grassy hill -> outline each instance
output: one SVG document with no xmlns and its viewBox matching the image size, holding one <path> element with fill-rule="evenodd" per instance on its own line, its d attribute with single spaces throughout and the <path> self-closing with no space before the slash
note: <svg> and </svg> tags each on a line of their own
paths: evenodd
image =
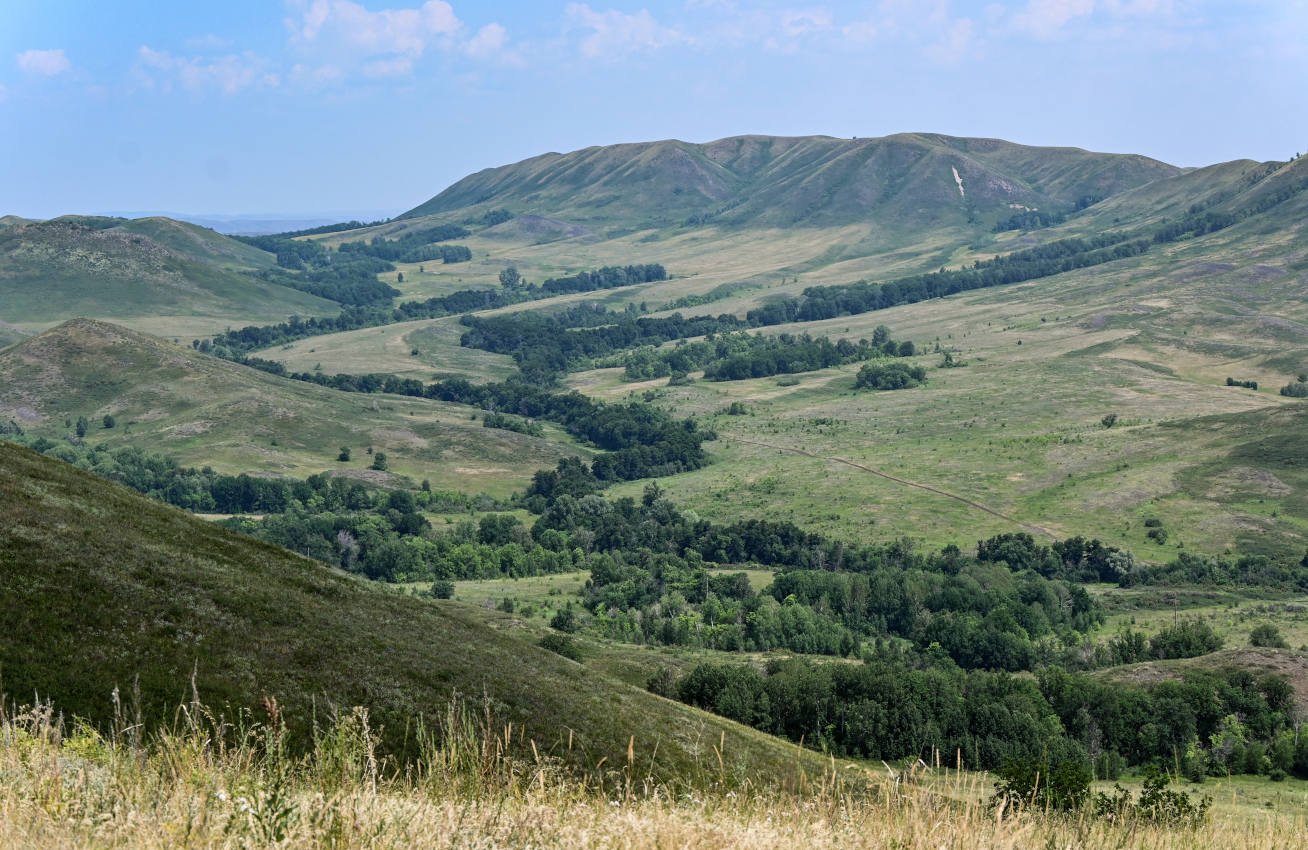
<svg viewBox="0 0 1308 850">
<path fill-rule="evenodd" d="M 454 693 L 488 702 L 496 720 L 535 741 L 540 750 L 589 769 L 607 757 L 609 765 L 625 765 L 632 735 L 637 766 L 662 780 L 690 781 L 720 776 L 714 746 L 720 746 L 728 778 L 780 779 L 794 766 L 819 766 L 822 759 L 741 727 L 633 688 L 505 633 L 480 609 L 393 594 L 283 550 L 223 529 L 10 443 L 0 444 L 0 625 L 0 667 L 10 696 L 38 694 L 64 712 L 107 724 L 112 718 L 111 692 L 118 687 L 129 707 L 139 679 L 139 707 L 148 723 L 171 722 L 176 707 L 190 700 L 192 670 L 200 697 L 210 706 L 257 709 L 264 696 L 276 697 L 296 730 L 303 733 L 315 711 L 366 705 L 393 748 L 399 749 L 419 715 L 440 716 Z"/>
<path fill-rule="evenodd" d="M 978 215 L 992 218 L 1019 208 L 1069 208 L 1085 196 L 1105 197 L 1181 170 L 1141 156 L 1097 154 L 1070 148 L 1033 148 L 993 139 L 971 139 L 916 133 L 873 139 L 741 136 L 698 145 L 674 140 L 588 148 L 566 154 L 552 153 L 470 175 L 401 217 L 412 218 L 453 211 L 470 212 L 501 207 L 518 214 L 538 214 L 590 226 L 676 225 L 688 219 L 737 226 L 831 226 L 871 220 L 888 229 L 965 223 Z"/>
<path fill-rule="evenodd" d="M 234 324 L 284 320 L 289 314 L 320 315 L 337 312 L 339 304 L 241 274 L 239 269 L 269 266 L 270 259 L 262 252 L 205 229 L 163 219 L 124 220 L 68 217 L 0 230 L 0 320 L 29 329 L 42 329 L 70 317 L 89 316 L 127 322 L 138 328 L 165 335 L 190 338 L 211 333 Z"/>
<path fill-rule="evenodd" d="M 27 335 L 17 328 L 4 322 L 0 322 L 0 348 L 6 347 L 24 338 Z"/>
<path fill-rule="evenodd" d="M 115 226 L 112 230 L 143 235 L 175 252 L 188 256 L 196 260 L 236 269 L 260 269 L 275 266 L 275 258 L 272 254 L 192 223 L 161 217 L 150 217 L 126 221 Z"/>
<path fill-rule="evenodd" d="M 483 427 L 471 408 L 416 398 L 354 395 L 282 378 L 205 355 L 126 328 L 94 320 L 72 320 L 0 353 L 0 422 L 13 418 L 28 431 L 58 436 L 70 432 L 66 422 L 85 415 L 93 424 L 89 439 L 112 446 L 138 446 L 170 455 L 191 466 L 209 465 L 221 471 L 302 476 L 325 470 L 385 482 L 397 475 L 430 480 L 434 487 L 505 496 L 526 484 L 536 469 L 552 466 L 561 458 L 588 452 L 552 425 L 544 439 Z M 369 470 L 368 445 L 388 453 L 390 473 Z M 354 461 L 341 464 L 335 459 L 341 445 L 353 448 Z M 113 430 L 100 427 L 104 414 L 112 414 L 118 422 Z"/>
</svg>

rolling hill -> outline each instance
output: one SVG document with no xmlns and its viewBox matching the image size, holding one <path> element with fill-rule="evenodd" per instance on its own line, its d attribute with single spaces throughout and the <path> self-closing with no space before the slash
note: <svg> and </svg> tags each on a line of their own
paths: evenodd
<svg viewBox="0 0 1308 850">
<path fill-rule="evenodd" d="M 589 452 L 552 426 L 544 439 L 481 426 L 472 408 L 415 398 L 355 395 L 283 378 L 195 352 L 148 335 L 100 321 L 81 319 L 63 323 L 0 353 L 0 422 L 12 419 L 31 432 L 59 436 L 69 432 L 66 422 L 85 416 L 96 424 L 89 438 L 113 447 L 136 446 L 173 456 L 186 465 L 210 465 L 220 471 L 299 476 L 327 471 L 386 482 L 398 475 L 430 480 L 435 487 L 504 496 L 524 486 L 538 468 L 553 466 L 560 458 Z M 386 451 L 390 473 L 368 470 L 367 446 Z M 345 465 L 335 460 L 341 446 L 353 447 L 356 460 Z M 104 414 L 112 414 L 119 424 L 111 430 L 99 427 Z"/>
<path fill-rule="evenodd" d="M 122 321 L 152 332 L 185 338 L 211 333 L 232 324 L 284 320 L 289 314 L 322 315 L 337 312 L 339 304 L 245 275 L 240 271 L 270 266 L 271 258 L 263 252 L 205 229 L 165 219 L 126 220 L 68 217 L 0 229 L 0 320 L 31 330 L 43 329 L 65 319 L 86 316 Z"/>
<path fill-rule="evenodd" d="M 26 334 L 21 331 L 17 328 L 4 322 L 0 322 L 0 349 L 8 346 L 26 337 Z"/>
<path fill-rule="evenodd" d="M 534 747 L 583 769 L 626 764 L 629 744 L 643 774 L 680 783 L 719 778 L 780 782 L 795 766 L 820 769 L 821 757 L 619 682 L 496 628 L 505 618 L 472 607 L 397 595 L 284 550 L 229 531 L 33 452 L 0 440 L 0 625 L 0 660 L 7 694 L 52 701 L 57 710 L 107 726 L 113 718 L 112 692 L 116 688 L 150 726 L 172 721 L 176 707 L 190 701 L 192 675 L 199 697 L 214 710 L 257 709 L 264 697 L 275 697 L 301 741 L 312 721 L 338 707 L 365 706 L 393 752 L 402 751 L 418 717 L 439 718 L 455 693 L 472 699 L 479 714 L 484 701 L 498 724 L 512 723 L 522 749 Z"/>
<path fill-rule="evenodd" d="M 471 212 L 505 207 L 515 214 L 538 214 L 592 227 L 660 226 L 710 222 L 733 227 L 819 227 L 868 222 L 891 230 L 964 224 L 980 215 L 990 220 L 1026 208 L 1067 210 L 1088 196 L 1103 198 L 1183 170 L 1142 156 L 1098 154 L 1071 148 L 1035 148 L 992 139 L 971 139 L 916 133 L 871 139 L 741 136 L 698 145 L 674 140 L 588 148 L 566 154 L 552 153 L 470 175 L 400 218 L 412 218 L 453 211 Z"/>
</svg>

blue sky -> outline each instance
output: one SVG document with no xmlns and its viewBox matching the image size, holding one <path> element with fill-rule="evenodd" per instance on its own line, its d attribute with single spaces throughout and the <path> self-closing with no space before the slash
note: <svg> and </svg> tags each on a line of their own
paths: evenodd
<svg viewBox="0 0 1308 850">
<path fill-rule="evenodd" d="M 917 130 L 1150 155 L 1182 166 L 1238 159 L 1286 159 L 1308 147 L 1308 0 L 1226 3 L 1197 0 L 1024 0 L 1008 3 L 949 0 L 854 2 L 679 0 L 664 2 L 440 0 L 189 0 L 185 3 L 4 0 L 0 13 L 0 212 L 36 216 L 107 210 L 170 210 L 195 213 L 402 212 L 470 172 L 543 153 L 618 142 L 676 138 L 699 142 L 736 134 L 871 136 Z"/>
</svg>

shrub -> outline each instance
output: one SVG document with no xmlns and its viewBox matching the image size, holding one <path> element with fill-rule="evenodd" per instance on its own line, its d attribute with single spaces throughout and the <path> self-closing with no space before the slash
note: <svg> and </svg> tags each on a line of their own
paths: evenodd
<svg viewBox="0 0 1308 850">
<path fill-rule="evenodd" d="M 869 363 L 861 368 L 856 379 L 856 388 L 869 388 L 877 390 L 889 390 L 919 387 L 927 381 L 925 368 L 896 362 L 887 364 Z"/>
<path fill-rule="evenodd" d="M 539 642 L 539 646 L 564 657 L 580 663 L 584 657 L 580 648 L 572 638 L 565 634 L 546 634 Z"/>
<path fill-rule="evenodd" d="M 455 591 L 455 586 L 453 582 L 446 580 L 435 580 L 431 586 L 429 593 L 432 598 L 443 599 L 452 599 Z"/>
<path fill-rule="evenodd" d="M 1256 647 L 1281 648 L 1288 648 L 1288 644 L 1281 632 L 1274 624 L 1264 623 L 1256 626 L 1250 631 L 1250 645 Z"/>
<path fill-rule="evenodd" d="M 550 622 L 550 627 L 566 634 L 570 634 L 576 632 L 580 627 L 575 614 L 572 603 L 569 601 L 564 608 L 555 613 Z"/>
<path fill-rule="evenodd" d="M 1007 809 L 1019 808 L 1027 806 L 1058 811 L 1070 811 L 1081 807 L 1090 797 L 1091 773 L 1081 761 L 1073 759 L 1065 760 L 1051 767 L 1047 761 L 1032 759 L 1009 759 L 998 773 L 997 786 L 990 805 L 997 807 L 1002 804 Z"/>
<path fill-rule="evenodd" d="M 1149 641 L 1152 653 L 1157 659 L 1169 659 L 1194 657 L 1216 651 L 1222 647 L 1223 641 L 1208 624 L 1196 619 L 1186 619 L 1163 629 Z"/>
</svg>

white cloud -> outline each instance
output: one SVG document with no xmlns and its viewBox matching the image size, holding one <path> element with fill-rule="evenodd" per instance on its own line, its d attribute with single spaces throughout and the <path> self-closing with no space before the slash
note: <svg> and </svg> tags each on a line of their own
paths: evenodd
<svg viewBox="0 0 1308 850">
<path fill-rule="evenodd" d="M 188 49 L 199 51 L 209 51 L 227 49 L 231 48 L 233 44 L 230 40 L 211 33 L 200 37 L 189 38 L 184 42 Z"/>
<path fill-rule="evenodd" d="M 303 64 L 296 64 L 291 68 L 290 78 L 293 83 L 315 87 L 337 83 L 343 79 L 344 73 L 339 67 L 329 64 L 317 66 L 311 66 Z"/>
<path fill-rule="evenodd" d="M 779 28 L 783 34 L 792 37 L 814 32 L 826 31 L 832 29 L 832 19 L 830 13 L 824 10 L 785 10 L 780 15 Z"/>
<path fill-rule="evenodd" d="M 171 91 L 175 84 L 190 91 L 216 89 L 230 95 L 248 88 L 277 87 L 280 83 L 279 75 L 269 70 L 267 61 L 251 53 L 227 55 L 210 59 L 177 56 L 165 51 L 143 46 L 139 49 L 136 71 L 137 78 L 148 87 Z"/>
<path fill-rule="evenodd" d="M 580 39 L 579 49 L 582 54 L 590 58 L 618 59 L 633 52 L 655 49 L 689 41 L 682 33 L 659 24 L 646 9 L 630 15 L 616 10 L 595 11 L 588 4 L 573 2 L 565 8 L 566 30 L 588 30 L 589 34 Z"/>
<path fill-rule="evenodd" d="M 397 54 L 412 57 L 420 56 L 433 41 L 456 34 L 461 25 L 450 4 L 441 0 L 429 0 L 417 9 L 382 9 L 375 12 L 349 0 L 294 0 L 291 5 L 300 11 L 298 19 L 287 19 L 293 42 L 306 47 L 318 45 L 331 49 L 347 48 L 366 56 Z"/>
<path fill-rule="evenodd" d="M 945 30 L 941 39 L 927 48 L 926 53 L 927 57 L 940 64 L 953 64 L 964 58 L 973 42 L 974 29 L 973 22 L 967 18 L 959 18 L 950 22 Z"/>
<path fill-rule="evenodd" d="M 1014 24 L 1019 28 L 1041 38 L 1049 38 L 1055 36 L 1068 23 L 1074 19 L 1091 15 L 1095 8 L 1095 0 L 1029 0 L 1025 9 L 1014 16 Z"/>
<path fill-rule="evenodd" d="M 396 56 L 385 58 L 377 59 L 366 62 L 361 69 L 364 75 L 373 78 L 396 77 L 407 76 L 413 72 L 414 60 L 407 56 Z"/>
<path fill-rule="evenodd" d="M 876 38 L 879 32 L 877 25 L 871 21 L 856 21 L 845 25 L 841 29 L 841 33 L 845 40 L 854 45 L 864 45 L 872 43 Z"/>
<path fill-rule="evenodd" d="M 1178 12 L 1177 0 L 1028 0 L 1026 7 L 1012 17 L 1013 24 L 1019 29 L 1041 38 L 1047 39 L 1055 37 L 1068 25 L 1080 19 L 1086 19 L 1096 16 L 1113 19 L 1132 18 L 1174 19 Z"/>
<path fill-rule="evenodd" d="M 23 72 L 48 76 L 52 76 L 69 71 L 71 67 L 63 49 L 39 50 L 32 49 L 16 55 L 18 66 Z"/>
<path fill-rule="evenodd" d="M 504 27 L 495 22 L 481 28 L 467 44 L 466 49 L 468 54 L 477 57 L 489 56 L 503 49 L 507 42 L 507 32 Z"/>
</svg>

